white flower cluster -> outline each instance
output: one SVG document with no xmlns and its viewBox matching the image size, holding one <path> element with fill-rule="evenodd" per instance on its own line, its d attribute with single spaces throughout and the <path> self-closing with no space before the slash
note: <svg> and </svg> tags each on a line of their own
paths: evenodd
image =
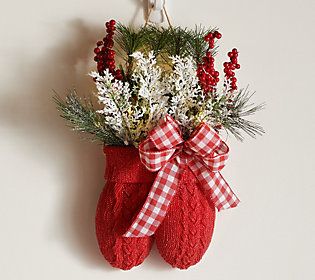
<svg viewBox="0 0 315 280">
<path fill-rule="evenodd" d="M 147 59 L 141 52 L 137 52 L 132 55 L 136 60 L 136 66 L 131 77 L 132 83 L 133 83 L 132 92 L 135 98 L 132 108 L 130 116 L 130 126 L 133 139 L 139 139 L 145 137 L 148 131 L 150 131 L 166 113 L 167 98 L 165 95 L 163 81 L 161 77 L 161 69 L 156 64 L 156 60 L 153 51 L 149 52 Z"/>
<path fill-rule="evenodd" d="M 90 73 L 95 80 L 98 92 L 97 97 L 104 108 L 98 112 L 103 114 L 106 122 L 113 130 L 119 138 L 123 140 L 126 145 L 131 144 L 137 146 L 140 141 L 144 139 L 149 131 L 163 118 L 166 113 L 170 114 L 174 119 L 178 121 L 185 135 L 189 135 L 202 120 L 211 122 L 211 114 L 213 105 L 201 89 L 196 72 L 196 64 L 192 57 L 183 57 L 175 56 L 171 58 L 173 66 L 173 72 L 162 74 L 162 70 L 157 64 L 153 51 L 146 56 L 140 52 L 136 52 L 131 56 L 137 61 L 131 77 L 131 84 L 114 79 L 113 75 L 106 70 L 103 77 L 95 72 Z"/>
<path fill-rule="evenodd" d="M 157 123 L 166 114 L 167 106 L 167 99 L 164 95 L 164 89 L 163 82 L 161 78 L 161 70 L 156 64 L 156 60 L 152 52 L 149 53 L 147 59 L 141 52 L 137 52 L 132 55 L 136 60 L 137 64 L 131 77 L 132 87 L 129 83 L 116 80 L 113 75 L 106 70 L 103 76 L 93 71 L 90 75 L 95 79 L 96 86 L 98 91 L 97 95 L 99 102 L 103 105 L 103 109 L 97 111 L 104 115 L 105 121 L 113 130 L 118 137 L 123 140 L 126 145 L 130 144 L 137 145 Z"/>
<path fill-rule="evenodd" d="M 166 77 L 167 90 L 170 97 L 169 102 L 169 109 L 168 113 L 176 120 L 178 121 L 181 126 L 184 133 L 190 134 L 198 121 L 198 123 L 200 122 L 199 117 L 200 111 L 203 107 L 205 103 L 205 96 L 200 86 L 196 73 L 196 67 L 195 62 L 191 56 L 185 57 L 173 56 L 175 57 L 171 57 L 173 65 L 173 72 Z"/>
<path fill-rule="evenodd" d="M 129 84 L 115 79 L 113 75 L 107 69 L 102 76 L 95 72 L 91 72 L 91 76 L 95 79 L 96 86 L 98 91 L 97 96 L 100 103 L 104 105 L 103 109 L 99 110 L 98 112 L 104 115 L 105 121 L 113 130 L 118 137 L 123 140 L 127 146 L 131 140 L 130 135 L 128 132 L 128 112 L 130 108 L 130 104 L 131 92 L 129 86 Z"/>
</svg>

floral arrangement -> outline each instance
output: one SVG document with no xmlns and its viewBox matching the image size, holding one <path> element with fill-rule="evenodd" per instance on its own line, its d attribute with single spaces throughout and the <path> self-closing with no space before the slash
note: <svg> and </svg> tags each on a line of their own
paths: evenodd
<svg viewBox="0 0 315 280">
<path fill-rule="evenodd" d="M 223 65 L 224 73 L 220 74 L 216 67 L 215 58 L 218 49 L 217 42 L 223 35 L 216 29 L 197 27 L 192 30 L 179 27 L 160 28 L 146 25 L 135 30 L 111 20 L 105 23 L 106 33 L 104 38 L 97 42 L 94 50 L 97 69 L 89 74 L 95 83 L 96 91 L 89 99 L 79 97 L 75 91 L 69 93 L 65 99 L 55 96 L 55 101 L 62 117 L 69 121 L 72 128 L 77 131 L 90 133 L 93 140 L 100 140 L 104 145 L 104 152 L 106 156 L 105 187 L 100 195 L 96 212 L 95 225 L 99 248 L 106 260 L 114 267 L 126 270 L 141 264 L 149 254 L 155 239 L 160 254 L 164 260 L 174 267 L 185 269 L 199 262 L 209 246 L 213 233 L 216 211 L 237 207 L 240 201 L 221 173 L 228 158 L 229 148 L 219 135 L 225 131 L 234 135 L 237 139 L 242 140 L 244 134 L 254 137 L 265 132 L 260 125 L 245 118 L 263 108 L 265 104 L 255 105 L 249 101 L 252 96 L 247 88 L 238 88 L 235 72 L 241 67 L 238 60 L 239 52 L 235 47 L 228 54 L 228 59 Z"/>
<path fill-rule="evenodd" d="M 197 27 L 193 30 L 178 27 L 160 28 L 152 26 L 143 27 L 135 30 L 112 20 L 106 23 L 106 35 L 102 40 L 97 42 L 94 51 L 97 70 L 90 73 L 95 83 L 97 91 L 94 95 L 99 103 L 95 107 L 93 98 L 87 99 L 80 98 L 75 91 L 69 93 L 65 99 L 55 96 L 55 100 L 62 117 L 69 121 L 73 129 L 77 131 L 90 133 L 93 140 L 100 140 L 106 145 L 132 145 L 136 147 L 158 123 L 166 115 L 170 115 L 178 122 L 185 138 L 189 137 L 196 127 L 204 121 L 219 132 L 224 130 L 233 134 L 237 139 L 242 140 L 244 133 L 254 137 L 263 133 L 263 128 L 258 124 L 245 118 L 263 108 L 265 104 L 255 105 L 250 102 L 251 95 L 247 89 L 238 88 L 235 73 L 240 67 L 238 60 L 238 50 L 234 48 L 228 55 L 228 61 L 224 63 L 224 72 L 222 76 L 215 68 L 215 57 L 217 53 L 217 42 L 222 36 L 217 29 Z"/>
</svg>

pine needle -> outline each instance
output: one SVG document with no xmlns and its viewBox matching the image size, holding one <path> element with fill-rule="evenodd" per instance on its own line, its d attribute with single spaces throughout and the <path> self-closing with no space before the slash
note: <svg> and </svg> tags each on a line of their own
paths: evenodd
<svg viewBox="0 0 315 280">
<path fill-rule="evenodd" d="M 116 137 L 111 128 L 106 125 L 102 115 L 97 113 L 91 101 L 86 99 L 82 100 L 77 94 L 75 90 L 69 92 L 67 96 L 63 99 L 56 93 L 53 99 L 56 104 L 61 117 L 68 121 L 70 127 L 75 131 L 84 133 L 88 133 L 92 135 L 91 140 L 95 141 L 96 140 L 100 141 L 107 145 L 123 145 L 122 141 Z"/>
<path fill-rule="evenodd" d="M 223 117 L 221 121 L 222 125 L 235 136 L 238 140 L 243 141 L 244 138 L 242 134 L 242 131 L 251 137 L 255 139 L 257 135 L 261 135 L 265 133 L 264 129 L 257 123 L 244 118 L 251 115 L 265 108 L 265 103 L 257 105 L 252 104 L 254 103 L 249 103 L 254 94 L 255 93 L 249 94 L 248 88 L 240 90 L 233 99 L 233 104 L 229 114 Z"/>
</svg>

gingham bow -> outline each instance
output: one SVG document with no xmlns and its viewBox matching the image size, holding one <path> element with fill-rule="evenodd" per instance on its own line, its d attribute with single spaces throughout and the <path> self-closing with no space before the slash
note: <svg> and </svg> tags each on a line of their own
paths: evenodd
<svg viewBox="0 0 315 280">
<path fill-rule="evenodd" d="M 212 190 L 212 195 L 211 200 L 219 211 L 223 209 L 231 208 L 237 206 L 239 200 L 222 176 L 219 171 L 223 168 L 228 157 L 229 148 L 220 138 L 214 129 L 204 123 L 199 126 L 188 140 L 184 141 L 182 137 L 180 128 L 175 120 L 167 115 L 165 120 L 150 132 L 148 138 L 140 144 L 139 148 L 140 158 L 143 164 L 152 172 L 159 171 L 147 198 L 141 210 L 128 230 L 124 235 L 126 237 L 140 237 L 153 235 L 156 230 L 163 220 L 166 214 L 170 203 L 177 189 L 178 183 L 184 170 L 184 165 L 188 165 L 203 188 Z"/>
</svg>

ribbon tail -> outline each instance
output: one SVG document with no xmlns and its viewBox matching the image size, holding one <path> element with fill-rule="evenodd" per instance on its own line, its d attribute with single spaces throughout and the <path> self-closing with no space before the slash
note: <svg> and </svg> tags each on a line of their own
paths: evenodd
<svg viewBox="0 0 315 280">
<path fill-rule="evenodd" d="M 196 161 L 189 166 L 192 171 L 193 172 L 203 188 L 206 190 L 212 189 L 211 201 L 219 211 L 235 207 L 239 204 L 240 200 L 237 197 L 232 190 L 229 185 L 223 177 L 220 172 L 213 172 L 206 168 L 200 161 Z"/>
<path fill-rule="evenodd" d="M 122 236 L 127 237 L 140 237 L 149 236 L 153 235 L 163 220 L 166 215 L 169 206 L 172 199 L 175 194 L 176 190 L 180 177 L 181 173 L 182 173 L 177 162 L 173 160 L 174 161 L 167 162 L 158 173 L 147 198 L 142 208 L 132 224 L 129 228 L 127 232 Z"/>
<path fill-rule="evenodd" d="M 213 192 L 212 195 L 212 200 L 218 211 L 236 207 L 239 203 L 240 201 L 233 191 L 232 190 L 229 185 L 220 173 L 221 172 L 212 172 L 210 176 L 211 176 L 211 180 L 209 184 Z"/>
</svg>

